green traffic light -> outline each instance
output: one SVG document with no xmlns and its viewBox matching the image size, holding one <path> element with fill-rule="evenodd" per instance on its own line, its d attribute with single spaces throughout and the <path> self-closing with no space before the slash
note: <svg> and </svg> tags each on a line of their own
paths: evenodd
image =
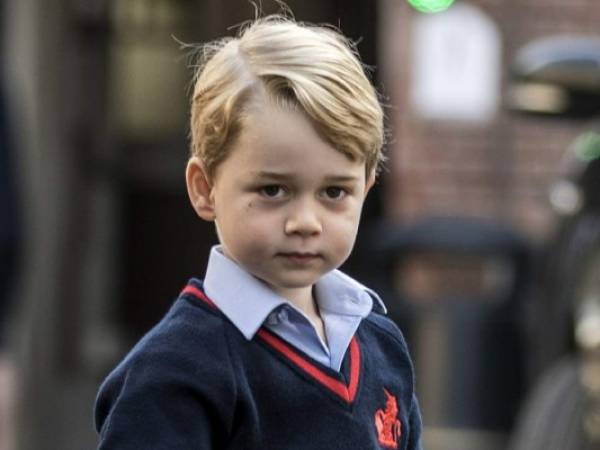
<svg viewBox="0 0 600 450">
<path fill-rule="evenodd" d="M 427 13 L 431 13 L 440 12 L 445 10 L 451 6 L 454 2 L 454 0 L 408 0 L 409 4 L 417 10 L 421 12 Z"/>
</svg>

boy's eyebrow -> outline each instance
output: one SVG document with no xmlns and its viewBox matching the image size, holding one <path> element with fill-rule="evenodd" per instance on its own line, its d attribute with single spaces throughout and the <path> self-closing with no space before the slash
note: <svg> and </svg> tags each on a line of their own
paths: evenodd
<svg viewBox="0 0 600 450">
<path fill-rule="evenodd" d="M 283 180 L 288 179 L 293 177 L 292 173 L 277 172 L 267 171 L 261 171 L 257 173 L 257 177 L 270 179 Z"/>
<path fill-rule="evenodd" d="M 325 177 L 325 179 L 329 182 L 339 182 L 337 183 L 352 182 L 358 181 L 362 178 L 360 176 L 348 175 L 339 175 L 333 174 Z"/>
<path fill-rule="evenodd" d="M 285 172 L 261 171 L 257 173 L 258 177 L 263 178 L 278 180 L 287 180 L 295 178 L 295 175 L 292 171 L 291 173 Z M 324 177 L 327 182 L 337 182 L 339 183 L 360 181 L 360 176 L 341 174 L 331 174 Z"/>
</svg>

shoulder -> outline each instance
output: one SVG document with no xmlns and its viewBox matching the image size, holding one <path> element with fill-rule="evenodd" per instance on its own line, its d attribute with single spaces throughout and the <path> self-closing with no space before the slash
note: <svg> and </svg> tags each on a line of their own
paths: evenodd
<svg viewBox="0 0 600 450">
<path fill-rule="evenodd" d="M 191 298 L 184 296 L 178 298 L 164 318 L 137 343 L 114 371 L 130 370 L 139 366 L 147 366 L 149 371 L 157 374 L 163 371 L 173 371 L 177 369 L 173 364 L 195 365 L 207 368 L 211 368 L 211 361 L 222 361 L 228 357 L 228 340 L 224 336 L 228 331 L 226 322 L 218 311 L 214 311 Z"/>
<path fill-rule="evenodd" d="M 233 391 L 227 333 L 227 325 L 218 312 L 202 305 L 195 305 L 192 299 L 183 296 L 178 299 L 163 319 L 140 340 L 108 376 L 101 386 L 97 400 L 97 409 L 110 409 L 113 402 L 124 395 L 144 395 L 148 393 L 163 391 L 165 386 L 200 391 L 208 395 L 213 391 Z"/>
<path fill-rule="evenodd" d="M 377 312 L 371 312 L 362 322 L 367 331 L 376 336 L 380 340 L 388 341 L 390 343 L 400 348 L 403 352 L 408 353 L 408 348 L 406 341 L 402 332 L 395 322 L 386 316 Z"/>
<path fill-rule="evenodd" d="M 114 448 L 119 441 L 119 448 L 166 448 L 166 442 L 178 448 L 191 448 L 199 443 L 209 439 L 216 439 L 225 432 L 231 421 L 230 417 L 237 393 L 234 372 L 231 367 L 228 349 L 227 326 L 218 313 L 183 296 L 179 298 L 161 322 L 142 338 L 122 361 L 108 376 L 100 388 L 95 402 L 95 422 L 104 448 Z"/>
</svg>

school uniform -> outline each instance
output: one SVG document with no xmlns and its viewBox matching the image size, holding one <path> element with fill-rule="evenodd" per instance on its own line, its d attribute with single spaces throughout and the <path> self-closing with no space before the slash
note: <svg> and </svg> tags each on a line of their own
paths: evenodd
<svg viewBox="0 0 600 450">
<path fill-rule="evenodd" d="M 217 245 L 211 252 L 205 280 L 191 279 L 166 315 L 131 351 L 102 384 L 95 405 L 96 427 L 100 435 L 99 449 L 123 450 L 128 449 L 303 449 L 420 449 L 421 419 L 414 391 L 414 374 L 405 342 L 398 328 L 384 316 L 385 307 L 376 294 L 341 272 L 333 271 L 321 278 L 314 288 L 328 343 L 321 340 L 309 320 L 303 313 L 225 256 Z"/>
</svg>

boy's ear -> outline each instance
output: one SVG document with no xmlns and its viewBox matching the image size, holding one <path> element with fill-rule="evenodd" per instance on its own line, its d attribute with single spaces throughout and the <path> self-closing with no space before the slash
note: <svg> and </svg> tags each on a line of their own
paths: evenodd
<svg viewBox="0 0 600 450">
<path fill-rule="evenodd" d="M 191 203 L 198 216 L 207 221 L 215 221 L 215 216 L 214 199 L 212 193 L 212 185 L 199 158 L 194 156 L 188 162 L 186 169 L 186 180 L 188 195 Z"/>
</svg>

